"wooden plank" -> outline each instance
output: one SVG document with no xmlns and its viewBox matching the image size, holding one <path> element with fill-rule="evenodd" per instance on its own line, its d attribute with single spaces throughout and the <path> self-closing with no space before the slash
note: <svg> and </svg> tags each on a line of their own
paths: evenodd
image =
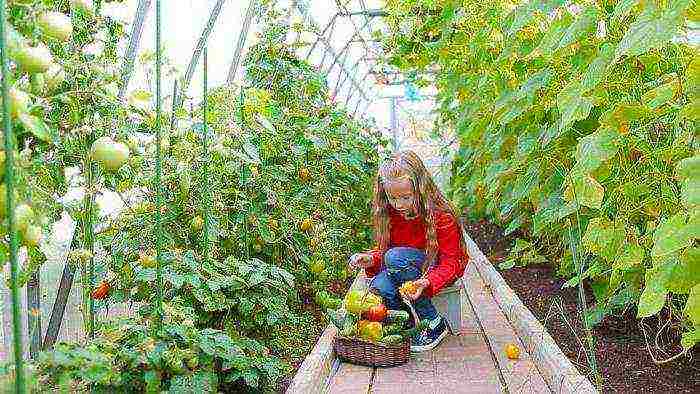
<svg viewBox="0 0 700 394">
<path fill-rule="evenodd" d="M 368 394 L 371 385 L 374 368 L 346 363 L 340 363 L 336 372 L 330 377 L 329 382 L 325 389 L 324 394 Z"/>
<path fill-rule="evenodd" d="M 476 269 L 469 272 L 472 278 L 470 292 L 470 298 L 480 319 L 496 355 L 505 371 L 504 377 L 508 377 L 508 371 L 514 370 L 514 366 L 509 366 L 500 349 L 507 340 L 521 345 L 521 354 L 533 363 L 552 392 L 567 392 L 566 387 L 575 387 L 578 393 L 593 393 L 597 391 L 587 378 L 581 374 L 561 350 L 542 325 L 522 302 L 469 236 L 465 235 L 471 259 L 470 263 Z M 478 306 L 479 302 L 490 295 L 499 309 L 498 313 L 488 306 Z M 499 327 L 505 323 L 514 330 L 512 335 Z M 511 376 L 511 383 L 517 393 L 517 378 Z M 531 384 L 539 389 L 539 382 Z M 500 311 L 503 317 L 498 316 Z M 483 282 L 477 280 L 479 277 Z"/>
</svg>

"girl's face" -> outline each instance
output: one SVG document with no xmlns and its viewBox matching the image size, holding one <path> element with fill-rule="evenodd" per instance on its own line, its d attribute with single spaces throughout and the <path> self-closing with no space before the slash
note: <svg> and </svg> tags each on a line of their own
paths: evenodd
<svg viewBox="0 0 700 394">
<path fill-rule="evenodd" d="M 417 213 L 415 191 L 412 182 L 408 179 L 402 178 L 385 182 L 384 186 L 389 202 L 393 208 L 403 214 L 405 218 L 410 219 L 415 218 Z"/>
</svg>

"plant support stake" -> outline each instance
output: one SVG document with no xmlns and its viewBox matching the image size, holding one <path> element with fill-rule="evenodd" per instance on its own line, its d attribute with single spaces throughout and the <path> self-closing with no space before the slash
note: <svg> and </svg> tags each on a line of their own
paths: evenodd
<svg viewBox="0 0 700 394">
<path fill-rule="evenodd" d="M 8 80 L 10 76 L 7 59 L 6 20 L 6 0 L 0 0 L 0 58 L 2 77 L 2 103 L 5 158 L 6 211 L 8 215 L 8 224 L 10 251 L 9 255 L 10 265 L 10 281 L 12 304 L 13 342 L 15 365 L 15 388 L 17 393 L 25 393 L 23 355 L 23 346 L 21 336 L 20 303 L 18 285 L 18 264 L 17 259 L 18 243 L 16 229 L 14 221 L 14 170 L 13 166 L 14 156 L 14 137 L 10 119 L 9 94 L 9 85 Z"/>
<path fill-rule="evenodd" d="M 163 206 L 162 197 L 162 157 L 161 124 L 161 45 L 161 0 L 156 0 L 156 172 L 155 176 L 156 198 L 156 258 L 157 262 L 156 271 L 156 296 L 157 300 L 156 311 L 156 331 L 159 333 L 162 327 L 163 313 L 162 286 L 162 265 L 163 267 L 162 254 L 162 213 Z"/>
</svg>

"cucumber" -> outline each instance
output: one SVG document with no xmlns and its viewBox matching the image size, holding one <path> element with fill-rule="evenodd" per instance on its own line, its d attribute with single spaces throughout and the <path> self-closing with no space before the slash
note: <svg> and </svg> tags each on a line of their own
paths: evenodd
<svg viewBox="0 0 700 394">
<path fill-rule="evenodd" d="M 406 322 L 409 318 L 409 314 L 407 311 L 401 310 L 389 310 L 387 313 L 386 321 L 392 323 L 402 323 Z"/>
<path fill-rule="evenodd" d="M 338 330 L 342 330 L 345 326 L 346 323 L 348 319 L 340 313 L 340 310 L 328 310 L 327 315 L 329 319 L 332 323 Z"/>
<path fill-rule="evenodd" d="M 352 318 L 347 318 L 344 323 L 344 327 L 342 328 L 340 332 L 341 336 L 346 337 L 352 337 L 356 335 L 357 333 L 356 323 L 354 322 Z"/>
<path fill-rule="evenodd" d="M 420 321 L 414 328 L 406 330 L 401 331 L 400 335 L 404 338 L 412 338 L 416 336 L 417 334 L 426 329 L 429 325 L 427 321 Z"/>
<path fill-rule="evenodd" d="M 402 331 L 403 325 L 400 323 L 392 323 L 384 327 L 384 334 L 387 335 L 392 335 L 400 333 Z"/>
</svg>

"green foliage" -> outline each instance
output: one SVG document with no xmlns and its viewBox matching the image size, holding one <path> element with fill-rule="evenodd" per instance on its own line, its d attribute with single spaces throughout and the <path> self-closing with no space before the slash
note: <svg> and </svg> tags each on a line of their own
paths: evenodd
<svg viewBox="0 0 700 394">
<path fill-rule="evenodd" d="M 34 73 L 29 84 L 26 71 L 14 68 L 13 81 L 22 90 L 34 89 L 27 112 L 16 118 L 19 152 L 19 198 L 31 202 L 32 213 L 25 223 L 47 226 L 64 208 L 79 224 L 69 263 L 79 265 L 85 290 L 98 283 L 109 294 L 104 298 L 93 295 L 96 311 L 104 311 L 116 304 L 129 305 L 137 312 L 130 319 L 96 319 L 95 340 L 61 345 L 42 354 L 36 362 L 37 375 L 46 391 L 94 389 L 105 392 L 270 392 L 276 390 L 282 377 L 291 371 L 290 363 L 307 353 L 324 323 L 312 310 L 335 306 L 348 278 L 346 258 L 351 251 L 368 248 L 371 237 L 369 204 L 380 136 L 330 100 L 325 77 L 282 42 L 287 31 L 272 6 L 261 22 L 268 26 L 243 62 L 245 77 L 242 85 L 221 86 L 208 92 L 207 126 L 202 122 L 203 106 L 162 115 L 177 121 L 178 128 L 161 127 L 162 182 L 156 185 L 156 118 L 150 91 L 136 90 L 124 104 L 116 98 L 116 72 L 106 67 L 117 63 L 116 46 L 124 27 L 99 14 L 99 3 L 95 13 L 77 11 L 72 14 L 74 29 L 69 43 L 47 42 L 53 56 L 65 70 L 66 81 L 43 87 Z M 10 20 L 25 41 L 17 39 L 17 49 L 41 36 L 33 18 L 44 8 L 68 14 L 68 1 L 10 5 Z M 89 152 L 94 141 L 105 136 L 129 148 L 128 160 L 118 168 L 106 168 L 102 162 L 92 162 Z M 125 206 L 118 215 L 102 217 L 90 199 L 98 190 L 113 192 Z M 162 255 L 156 254 L 156 190 L 162 191 Z M 87 187 L 88 196 L 61 205 L 53 198 L 75 187 Z M 31 248 L 32 259 L 21 276 L 25 279 L 45 261 L 42 250 Z M 157 310 L 157 265 L 162 265 L 163 311 Z M 82 176 L 69 182 L 64 175 L 68 167 L 77 166 Z M 146 73 L 153 74 L 152 56 L 145 54 Z M 94 262 L 96 278 L 88 278 L 88 264 Z M 87 322 L 89 293 L 82 294 Z M 96 55 L 94 46 L 103 41 L 106 47 Z M 89 231 L 88 222 L 97 224 L 94 236 Z M 311 298 L 318 306 L 305 305 Z M 90 250 L 93 237 L 97 250 Z"/>
<path fill-rule="evenodd" d="M 461 146 L 453 166 L 451 195 L 475 216 L 488 216 L 512 232 L 521 228 L 552 249 L 541 252 L 549 256 L 573 248 L 580 252 L 575 260 L 568 251 L 560 260 L 559 273 L 570 277 L 569 286 L 589 280 L 596 296 L 596 305 L 589 319 L 594 322 L 613 312 L 636 304 L 639 317 L 652 316 L 664 307 L 678 309 L 674 315 L 687 317 L 683 323 L 683 346 L 687 348 L 698 342 L 693 318 L 698 312 L 696 298 L 688 296 L 697 285 L 698 201 L 700 139 L 697 134 L 699 50 L 674 39 L 683 33 L 694 3 L 688 0 L 656 1 L 583 2 L 539 1 L 520 3 L 498 0 L 484 2 L 388 0 L 390 34 L 383 38 L 393 64 L 405 71 L 419 74 L 432 66 L 441 70 L 435 77 L 441 111 L 438 123 L 457 131 Z M 522 253 L 521 247 L 504 265 L 513 266 Z"/>
</svg>

